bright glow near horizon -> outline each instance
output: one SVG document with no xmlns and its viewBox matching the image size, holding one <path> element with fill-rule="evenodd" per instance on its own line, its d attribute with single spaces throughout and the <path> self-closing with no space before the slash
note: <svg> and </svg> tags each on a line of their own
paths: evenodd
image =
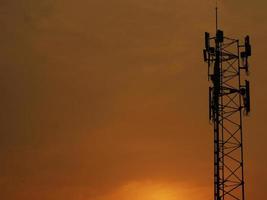
<svg viewBox="0 0 267 200">
<path fill-rule="evenodd" d="M 115 199 L 126 200 L 188 200 L 196 198 L 199 193 L 199 192 L 194 189 L 190 189 L 187 187 L 183 186 L 179 186 L 179 184 L 177 183 L 163 183 L 148 181 L 145 181 L 141 182 L 131 182 L 119 188 L 115 191 L 108 195 L 97 199 L 98 200 L 110 199 L 111 200 Z"/>
</svg>

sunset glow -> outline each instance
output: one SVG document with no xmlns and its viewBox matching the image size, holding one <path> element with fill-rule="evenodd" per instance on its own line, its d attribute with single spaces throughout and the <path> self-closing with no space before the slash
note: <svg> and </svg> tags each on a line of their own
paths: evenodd
<svg viewBox="0 0 267 200">
<path fill-rule="evenodd" d="M 147 182 L 143 183 L 130 183 L 122 187 L 118 192 L 118 196 L 121 196 L 122 199 L 128 200 L 132 200 L 136 199 L 141 200 L 175 200 L 181 197 L 177 190 L 179 188 L 175 188 L 168 185 L 161 184 L 145 183 Z"/>
<path fill-rule="evenodd" d="M 194 199 L 198 197 L 202 199 L 207 198 L 209 194 L 208 188 L 199 187 L 199 188 L 195 187 L 191 187 L 191 190 L 189 185 L 186 186 L 182 184 L 176 183 L 164 183 L 149 181 L 144 181 L 140 182 L 130 182 L 120 187 L 106 196 L 104 196 L 96 200 L 102 200 L 106 199 L 110 200 L 114 200 L 118 199 L 123 200 L 187 200 Z"/>
</svg>

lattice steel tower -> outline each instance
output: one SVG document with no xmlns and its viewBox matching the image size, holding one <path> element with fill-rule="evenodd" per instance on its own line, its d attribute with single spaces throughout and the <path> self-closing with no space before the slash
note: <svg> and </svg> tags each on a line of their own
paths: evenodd
<svg viewBox="0 0 267 200">
<path fill-rule="evenodd" d="M 216 9 L 216 32 L 215 36 L 211 36 L 206 31 L 205 36 L 205 48 L 203 52 L 204 60 L 208 65 L 208 78 L 211 82 L 211 86 L 209 88 L 209 118 L 212 122 L 214 127 L 214 200 L 245 200 L 244 183 L 243 141 L 243 136 L 242 117 L 250 112 L 250 95 L 249 82 L 245 78 L 248 74 L 249 66 L 248 61 L 248 57 L 251 56 L 251 48 L 249 36 L 246 36 L 242 45 L 238 39 L 229 38 L 225 36 L 222 30 L 218 29 L 217 6 Z"/>
</svg>

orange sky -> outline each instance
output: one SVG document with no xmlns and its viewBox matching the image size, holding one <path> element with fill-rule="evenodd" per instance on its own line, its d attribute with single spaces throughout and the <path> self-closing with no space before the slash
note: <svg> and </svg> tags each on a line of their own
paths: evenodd
<svg viewBox="0 0 267 200">
<path fill-rule="evenodd" d="M 178 200 L 213 200 L 213 146 L 212 127 L 208 121 L 208 92 L 207 69 L 202 60 L 203 38 L 204 31 L 214 31 L 214 1 L 180 0 L 79 0 L 75 1 L 65 0 L 1 0 L 0 5 L 0 108 L 0 199 L 7 200 Z M 265 131 L 267 107 L 267 62 L 265 56 L 267 41 L 267 1 L 225 0 L 220 3 L 221 25 L 227 35 L 241 38 L 247 34 L 251 35 L 253 50 L 251 65 L 252 112 L 249 118 L 245 118 L 245 175 L 247 199 L 262 199 L 266 198 L 267 167 L 265 142 L 267 138 Z"/>
</svg>

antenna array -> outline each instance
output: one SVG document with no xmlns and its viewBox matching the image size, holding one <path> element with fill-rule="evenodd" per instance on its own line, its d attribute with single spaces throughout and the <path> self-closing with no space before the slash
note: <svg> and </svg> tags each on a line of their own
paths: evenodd
<svg viewBox="0 0 267 200">
<path fill-rule="evenodd" d="M 213 123 L 214 131 L 214 200 L 245 200 L 244 183 L 244 172 L 243 149 L 243 126 L 242 119 L 244 115 L 248 115 L 250 111 L 250 86 L 249 81 L 245 79 L 249 71 L 249 66 L 248 59 L 251 55 L 251 48 L 249 36 L 246 36 L 242 45 L 238 39 L 229 38 L 225 36 L 223 31 L 218 28 L 218 17 L 217 13 L 218 9 L 216 4 L 216 32 L 215 36 L 211 36 L 207 31 L 205 34 L 205 47 L 203 51 L 204 60 L 208 66 L 208 78 L 211 83 L 209 90 L 209 120 Z"/>
</svg>

